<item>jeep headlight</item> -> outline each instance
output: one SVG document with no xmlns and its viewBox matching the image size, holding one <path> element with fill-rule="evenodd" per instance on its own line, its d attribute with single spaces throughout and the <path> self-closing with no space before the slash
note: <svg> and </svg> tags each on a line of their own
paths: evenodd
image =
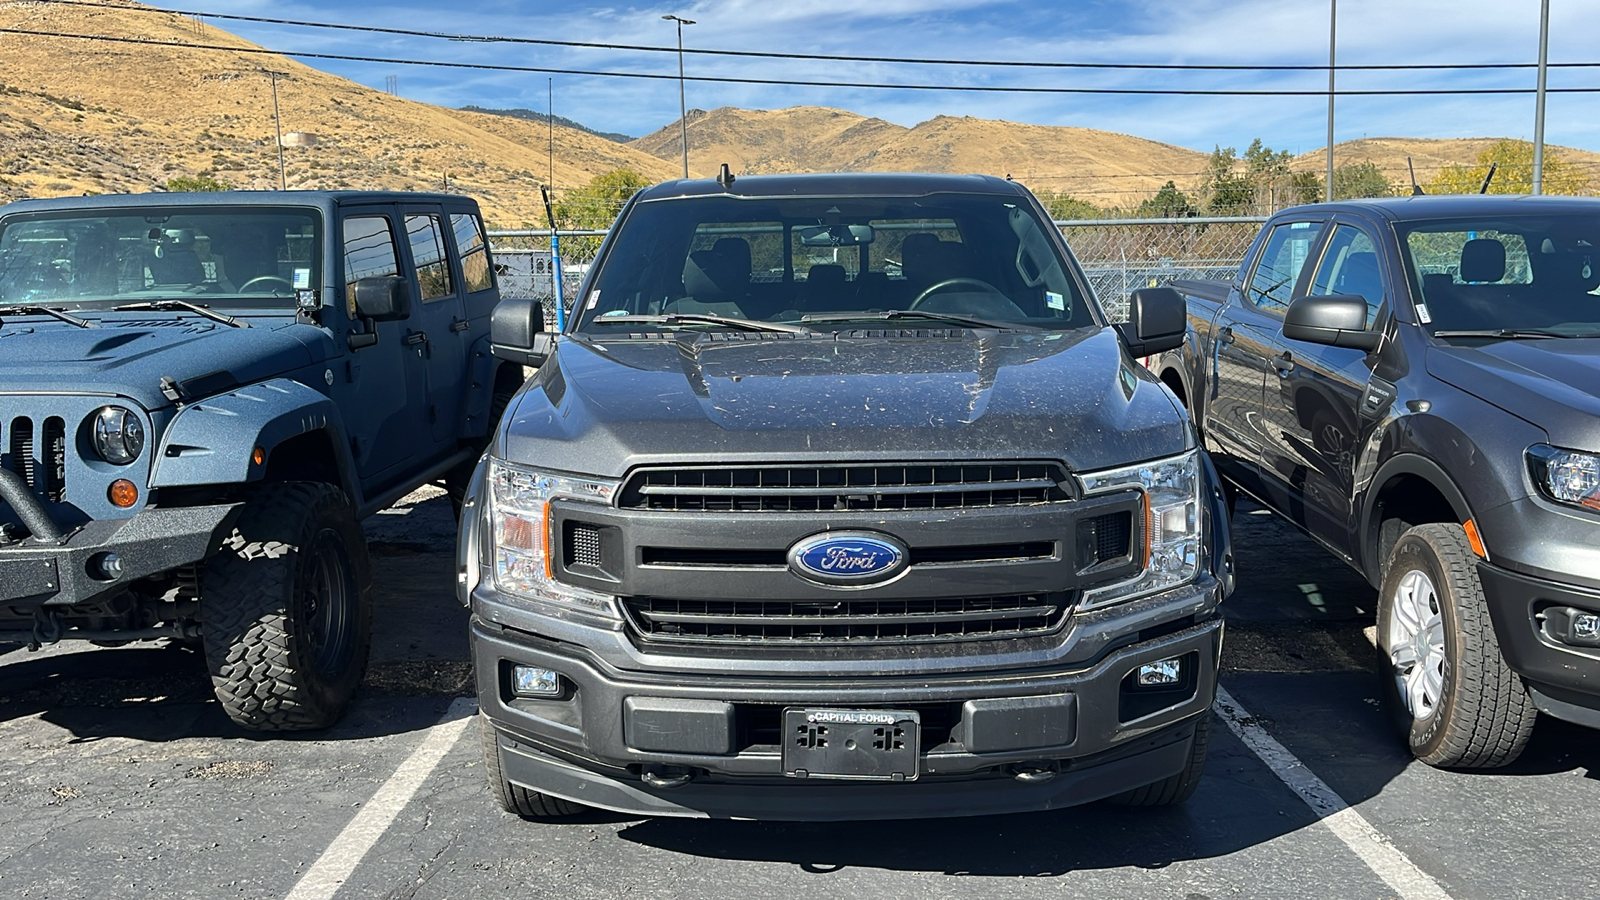
<svg viewBox="0 0 1600 900">
<path fill-rule="evenodd" d="M 1201 531 L 1202 481 L 1197 450 L 1179 456 L 1078 476 L 1086 495 L 1133 488 L 1142 492 L 1143 546 L 1135 545 L 1134 553 L 1142 553 L 1144 564 L 1138 576 L 1113 584 L 1086 589 L 1078 607 L 1086 609 L 1129 599 L 1183 585 L 1195 579 L 1199 570 Z"/>
<path fill-rule="evenodd" d="M 489 494 L 488 514 L 493 546 L 493 565 L 496 588 L 513 595 L 574 606 L 616 617 L 614 598 L 558 582 L 554 576 L 557 544 L 553 536 L 550 503 L 557 499 L 609 503 L 617 487 L 617 482 L 569 477 L 523 468 L 490 458 L 488 474 Z"/>
<path fill-rule="evenodd" d="M 93 446 L 102 460 L 117 465 L 129 465 L 141 455 L 145 440 L 145 430 L 138 416 L 130 410 L 119 406 L 107 406 L 99 409 L 92 417 L 91 428 Z"/>
<path fill-rule="evenodd" d="M 1583 452 L 1563 449 L 1544 444 L 1536 444 L 1527 450 L 1526 457 L 1531 477 L 1538 489 L 1548 498 L 1566 504 L 1580 507 L 1600 513 L 1600 456 Z"/>
</svg>

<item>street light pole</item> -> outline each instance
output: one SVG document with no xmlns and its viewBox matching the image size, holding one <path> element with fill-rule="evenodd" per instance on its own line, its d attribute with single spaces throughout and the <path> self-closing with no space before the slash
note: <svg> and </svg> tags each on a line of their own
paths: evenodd
<svg viewBox="0 0 1600 900">
<path fill-rule="evenodd" d="M 269 70 L 268 73 L 271 79 L 277 149 L 280 174 L 280 190 L 286 190 L 286 180 L 283 145 L 282 140 L 281 117 L 279 110 L 278 95 L 276 84 L 279 73 Z"/>
<path fill-rule="evenodd" d="M 1334 198 L 1334 120 L 1335 98 L 1335 60 L 1337 5 L 1337 0 L 1330 0 L 1329 78 L 1328 97 L 1326 167 L 1325 201 L 1331 202 Z"/>
<path fill-rule="evenodd" d="M 1549 0 L 1542 0 L 1541 9 L 1539 56 L 1537 78 L 1533 167 L 1531 193 L 1535 195 L 1542 194 L 1546 84 L 1548 60 Z"/>
<path fill-rule="evenodd" d="M 677 26 L 680 95 L 680 129 L 682 145 L 683 165 L 683 176 L 686 180 L 689 176 L 685 86 L 682 30 L 684 26 L 697 24 L 692 20 L 688 20 L 675 15 L 662 15 L 663 20 L 674 21 Z"/>
</svg>

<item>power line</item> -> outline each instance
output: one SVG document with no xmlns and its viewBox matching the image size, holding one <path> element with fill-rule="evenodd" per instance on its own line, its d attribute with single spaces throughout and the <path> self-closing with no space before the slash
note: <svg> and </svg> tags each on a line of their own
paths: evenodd
<svg viewBox="0 0 1600 900">
<path fill-rule="evenodd" d="M 1327 65 L 1161 64 L 1157 63 L 1108 63 L 1000 60 L 970 60 L 904 57 L 876 57 L 684 48 L 682 52 L 687 55 L 771 59 L 956 66 L 1126 70 L 1221 71 L 1328 71 Z M 87 0 L 35 0 L 58 5 L 158 13 L 265 24 L 437 39 L 462 42 L 524 44 L 587 49 L 666 53 L 677 53 L 676 47 L 571 41 L 513 36 L 475 35 L 230 14 L 155 7 L 133 7 Z M 1337 71 L 1382 70 L 1386 71 L 1535 69 L 1537 63 L 1463 63 L 1459 64 L 1369 64 L 1336 66 Z M 1548 63 L 1549 68 L 1600 68 L 1600 62 Z M 1326 91 L 1308 92 L 1324 96 Z"/>
<path fill-rule="evenodd" d="M 0 34 L 9 34 L 257 55 L 272 55 L 303 59 L 321 59 L 438 68 L 677 81 L 678 75 L 632 72 L 569 69 L 362 56 L 187 43 L 149 39 L 0 27 Z M 791 86 L 802 87 L 1033 94 L 1205 96 L 1328 96 L 1326 90 L 1077 88 L 979 85 L 904 84 L 748 78 L 720 76 L 688 76 L 686 80 L 704 83 Z M 1534 93 L 1534 88 L 1444 88 L 1438 89 L 1370 90 L 1338 90 L 1336 96 L 1511 95 Z M 1547 93 L 1600 93 L 1600 87 L 1547 88 Z"/>
</svg>

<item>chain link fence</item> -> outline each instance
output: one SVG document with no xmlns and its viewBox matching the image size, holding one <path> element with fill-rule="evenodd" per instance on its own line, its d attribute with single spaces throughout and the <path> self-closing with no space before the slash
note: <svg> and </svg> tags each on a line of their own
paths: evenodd
<svg viewBox="0 0 1600 900">
<path fill-rule="evenodd" d="M 1235 273 L 1266 216 L 1149 219 L 1062 220 L 1056 223 L 1073 249 L 1104 309 L 1113 321 L 1126 320 L 1128 292 L 1141 287 L 1157 286 L 1179 278 L 1229 278 Z M 549 230 L 490 230 L 489 235 L 499 272 L 502 295 L 529 298 L 544 300 L 548 327 L 554 328 L 556 271 Z M 555 242 L 559 250 L 561 285 L 566 307 L 570 308 L 606 231 L 597 230 L 555 232 Z"/>
</svg>

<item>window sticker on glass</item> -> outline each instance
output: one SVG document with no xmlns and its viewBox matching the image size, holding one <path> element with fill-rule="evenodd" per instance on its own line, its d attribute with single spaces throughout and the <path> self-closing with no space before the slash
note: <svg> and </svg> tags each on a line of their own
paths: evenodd
<svg viewBox="0 0 1600 900">
<path fill-rule="evenodd" d="M 302 268 L 298 267 L 293 270 L 293 287 L 296 289 L 306 289 L 310 288 L 310 278 L 311 270 L 308 268 Z"/>
<path fill-rule="evenodd" d="M 1425 304 L 1419 303 L 1416 307 L 1419 319 L 1422 324 L 1430 324 L 1432 320 L 1430 312 Z"/>
<path fill-rule="evenodd" d="M 1059 293 L 1046 291 L 1045 296 L 1047 306 L 1051 309 L 1061 311 L 1065 311 L 1065 299 L 1063 295 Z"/>
<path fill-rule="evenodd" d="M 595 309 L 599 301 L 601 294 L 601 290 L 592 290 L 589 299 L 587 309 L 591 310 Z"/>
</svg>

